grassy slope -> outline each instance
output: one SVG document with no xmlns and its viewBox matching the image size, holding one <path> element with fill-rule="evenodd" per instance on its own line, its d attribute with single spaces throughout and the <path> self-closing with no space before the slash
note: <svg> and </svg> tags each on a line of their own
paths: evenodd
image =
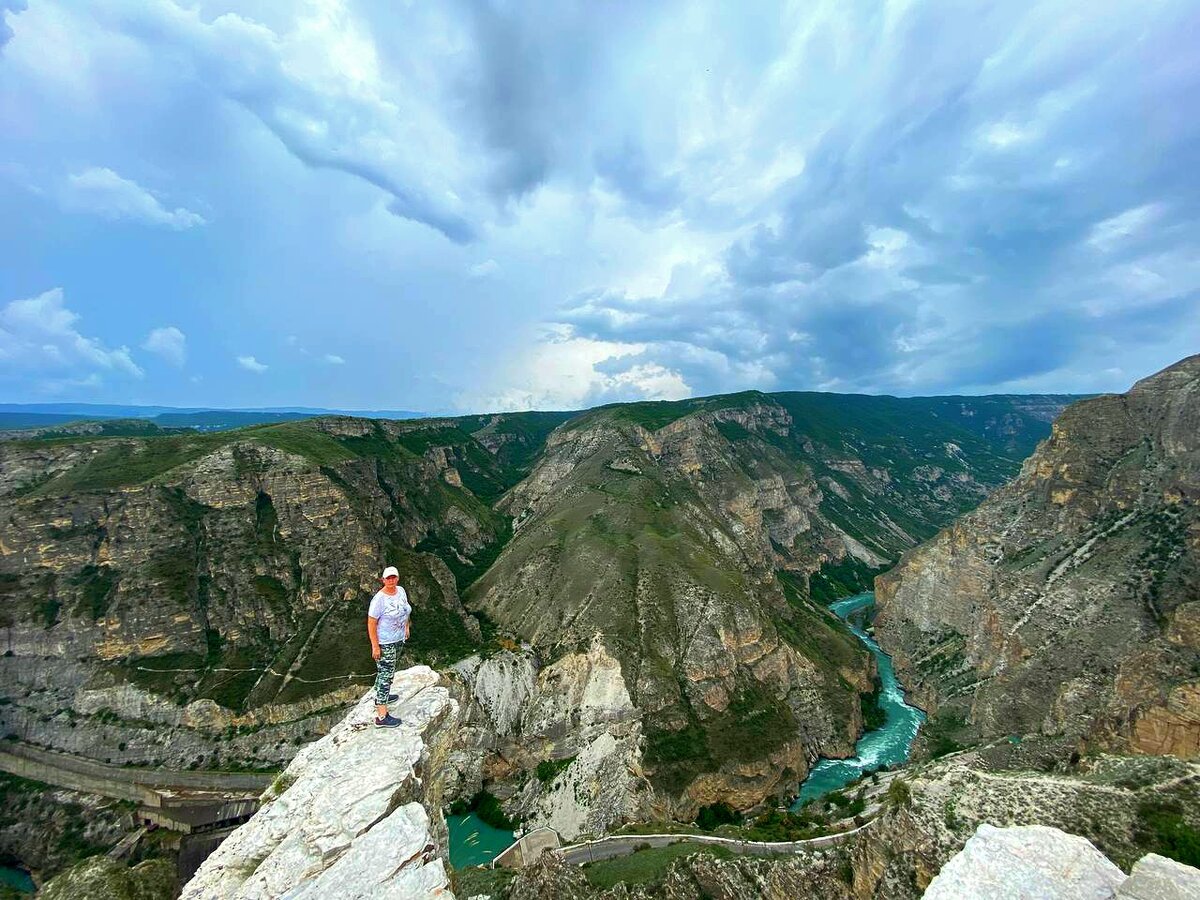
<svg viewBox="0 0 1200 900">
<path fill-rule="evenodd" d="M 762 601 L 771 592 L 743 574 L 744 562 L 720 550 L 710 533 L 725 527 L 687 481 L 640 453 L 632 436 L 621 448 L 611 446 L 578 463 L 562 501 L 523 523 L 517 537 L 470 592 L 470 602 L 554 654 L 583 645 L 599 630 L 622 662 L 635 704 L 657 707 L 657 700 L 636 695 L 648 682 L 669 693 L 687 651 L 673 637 L 689 634 L 697 611 L 690 596 L 716 595 L 727 608 L 757 609 L 785 640 L 818 665 L 822 699 L 841 721 L 851 720 L 858 705 L 856 694 L 838 673 L 864 666 L 861 645 L 818 605 L 868 587 L 877 571 L 849 558 L 826 566 L 808 582 L 801 573 L 779 573 L 780 607 Z M 964 488 L 940 498 L 924 485 L 935 468 L 944 480 L 959 474 L 991 488 L 1015 474 L 1022 460 L 1006 446 L 1015 434 L 1028 443 L 1048 434 L 1048 424 L 1012 408 L 1004 399 L 986 398 L 966 428 L 948 410 L 961 417 L 962 401 L 953 406 L 926 400 L 791 393 L 770 396 L 752 393 L 674 402 L 623 404 L 591 410 L 568 423 L 567 431 L 603 426 L 659 429 L 692 414 L 778 402 L 795 422 L 787 436 L 764 430 L 752 432 L 737 422 L 717 422 L 716 429 L 726 442 L 720 478 L 725 482 L 806 471 L 839 482 L 849 499 L 823 489 L 822 513 L 831 522 L 892 560 L 909 544 L 887 528 L 886 519 L 899 525 L 915 540 L 927 538 L 981 496 Z M 659 785 L 677 791 L 697 773 L 746 754 L 764 754 L 796 731 L 785 704 L 758 694 L 753 683 L 744 681 L 727 717 L 704 716 L 678 689 L 663 715 L 646 720 L 647 760 Z M 844 470 L 847 459 L 890 472 L 893 486 L 885 493 L 872 493 Z M 608 464 L 633 456 L 640 473 Z M 986 424 L 1007 416 L 1005 431 Z"/>
</svg>

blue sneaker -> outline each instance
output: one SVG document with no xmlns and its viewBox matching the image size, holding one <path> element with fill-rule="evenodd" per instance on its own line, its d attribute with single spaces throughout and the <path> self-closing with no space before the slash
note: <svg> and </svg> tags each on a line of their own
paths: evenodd
<svg viewBox="0 0 1200 900">
<path fill-rule="evenodd" d="M 393 717 L 390 713 L 381 718 L 377 716 L 374 721 L 375 727 L 382 728 L 394 728 L 399 726 L 402 724 L 400 719 L 396 717 Z"/>
<path fill-rule="evenodd" d="M 390 703 L 395 703 L 400 699 L 398 694 L 392 694 L 388 695 L 387 702 Z"/>
</svg>

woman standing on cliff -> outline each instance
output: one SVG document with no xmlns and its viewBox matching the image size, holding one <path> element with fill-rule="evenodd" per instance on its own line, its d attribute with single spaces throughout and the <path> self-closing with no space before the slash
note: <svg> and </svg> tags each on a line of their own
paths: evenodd
<svg viewBox="0 0 1200 900">
<path fill-rule="evenodd" d="M 398 727 L 402 720 L 390 715 L 387 704 L 397 700 L 398 696 L 390 693 L 400 647 L 409 637 L 411 608 L 405 591 L 398 583 L 398 570 L 392 565 L 384 569 L 381 578 L 383 586 L 371 600 L 367 621 L 367 629 L 377 669 L 375 685 L 376 714 L 375 727 Z"/>
</svg>

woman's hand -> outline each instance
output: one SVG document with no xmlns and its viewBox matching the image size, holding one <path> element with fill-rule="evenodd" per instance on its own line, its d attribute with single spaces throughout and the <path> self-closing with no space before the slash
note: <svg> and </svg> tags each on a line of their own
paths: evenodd
<svg viewBox="0 0 1200 900">
<path fill-rule="evenodd" d="M 373 659 L 377 661 L 381 659 L 381 649 L 379 645 L 372 645 L 372 655 Z"/>
</svg>

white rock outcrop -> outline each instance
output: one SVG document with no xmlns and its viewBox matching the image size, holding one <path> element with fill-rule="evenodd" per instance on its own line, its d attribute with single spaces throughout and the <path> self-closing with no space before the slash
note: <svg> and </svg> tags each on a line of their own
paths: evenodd
<svg viewBox="0 0 1200 900">
<path fill-rule="evenodd" d="M 998 828 L 985 823 L 981 825 L 959 853 L 949 860 L 929 885 L 923 900 L 961 900 L 968 897 L 980 900 L 1110 900 L 1125 879 L 1125 874 L 1086 839 L 1046 826 L 1029 826 Z"/>
<path fill-rule="evenodd" d="M 531 773 L 542 760 L 560 761 L 564 766 L 549 782 L 527 777 L 514 797 L 503 795 L 508 811 L 521 817 L 528 828 L 547 826 L 555 829 L 563 840 L 573 840 L 583 834 L 600 834 L 624 822 L 642 819 L 650 790 L 641 770 L 640 713 L 631 700 L 619 662 L 597 638 L 586 652 L 573 652 L 540 669 L 529 652 L 502 652 L 485 659 L 471 657 L 453 667 L 465 686 L 463 740 L 455 753 L 454 764 L 461 780 L 457 793 L 468 797 L 487 778 L 506 778 L 519 769 Z"/>
<path fill-rule="evenodd" d="M 1200 900 L 1200 870 L 1159 855 L 1151 853 L 1146 855 L 1134 865 L 1129 877 L 1121 886 L 1117 893 L 1118 900 Z"/>
<path fill-rule="evenodd" d="M 458 706 L 433 670 L 421 665 L 398 673 L 392 689 L 401 699 L 390 708 L 405 724 L 395 729 L 373 728 L 373 696 L 367 695 L 327 736 L 301 750 L 265 797 L 263 806 L 250 821 L 238 829 L 207 859 L 182 892 L 182 900 L 267 900 L 271 898 L 342 900 L 357 898 L 452 898 L 446 866 L 439 792 L 432 790 L 441 761 L 430 759 L 433 746 L 445 747 L 457 721 Z"/>
<path fill-rule="evenodd" d="M 1155 854 L 1148 854 L 1136 863 L 1128 877 L 1087 839 L 1047 826 L 996 827 L 982 823 L 960 852 L 948 861 L 923 894 L 924 900 L 1145 900 L 1200 900 L 1200 870 Z"/>
</svg>

